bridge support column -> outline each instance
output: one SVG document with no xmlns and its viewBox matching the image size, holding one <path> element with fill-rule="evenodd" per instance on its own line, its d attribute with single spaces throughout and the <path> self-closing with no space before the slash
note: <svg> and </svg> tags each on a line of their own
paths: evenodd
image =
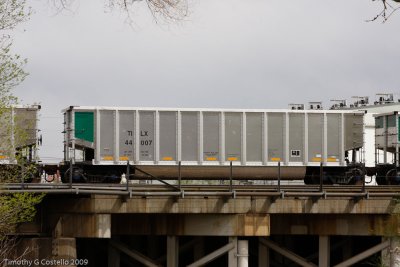
<svg viewBox="0 0 400 267">
<path fill-rule="evenodd" d="M 77 258 L 76 245 L 76 238 L 32 238 L 22 240 L 18 245 L 15 250 L 15 260 L 22 256 L 23 259 L 35 261 L 36 260 L 43 261 L 50 260 L 60 260 L 58 266 L 69 266 L 68 261 Z M 46 262 L 38 262 L 42 265 L 46 265 Z"/>
<path fill-rule="evenodd" d="M 390 246 L 386 249 L 382 251 L 381 256 L 382 260 L 382 264 L 385 266 L 393 267 L 398 266 L 400 265 L 400 242 L 397 238 L 391 237 L 389 238 L 383 238 L 383 241 L 388 240 L 389 240 L 390 244 Z"/>
<path fill-rule="evenodd" d="M 239 240 L 238 243 L 238 251 L 237 255 L 238 267 L 247 267 L 249 266 L 248 261 L 249 255 L 248 240 Z"/>
<path fill-rule="evenodd" d="M 167 267 L 178 267 L 179 259 L 179 241 L 177 236 L 167 236 Z"/>
<path fill-rule="evenodd" d="M 53 258 L 58 259 L 76 259 L 77 257 L 76 244 L 76 239 L 74 238 L 53 238 L 52 243 L 52 250 Z"/>
<path fill-rule="evenodd" d="M 58 237 L 66 237 L 99 238 L 111 238 L 111 214 L 69 214 L 67 215 L 57 216 L 57 222 L 53 230 L 53 236 Z"/>
<path fill-rule="evenodd" d="M 319 236 L 319 267 L 329 267 L 330 265 L 330 237 L 328 236 Z"/>
</svg>

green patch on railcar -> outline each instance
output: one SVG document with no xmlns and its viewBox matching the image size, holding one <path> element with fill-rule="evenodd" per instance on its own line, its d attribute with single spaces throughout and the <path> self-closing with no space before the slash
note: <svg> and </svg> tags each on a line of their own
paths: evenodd
<svg viewBox="0 0 400 267">
<path fill-rule="evenodd" d="M 90 142 L 94 142 L 94 113 L 92 112 L 75 112 L 75 138 L 81 139 Z"/>
</svg>

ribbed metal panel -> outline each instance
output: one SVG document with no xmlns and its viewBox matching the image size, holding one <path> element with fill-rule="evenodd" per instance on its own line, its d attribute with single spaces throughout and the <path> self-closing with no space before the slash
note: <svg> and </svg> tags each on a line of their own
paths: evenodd
<svg viewBox="0 0 400 267">
<path fill-rule="evenodd" d="M 127 159 L 137 165 L 175 165 L 180 161 L 185 165 L 217 165 L 228 166 L 231 160 L 235 165 L 244 166 L 276 166 L 280 160 L 282 166 L 318 166 L 322 160 L 326 166 L 337 166 L 344 165 L 344 152 L 361 147 L 363 142 L 363 113 L 354 111 L 292 110 L 224 110 L 199 109 L 113 108 L 89 107 L 75 107 L 71 112 L 93 112 L 95 119 L 95 140 L 91 147 L 95 149 L 95 164 L 126 164 Z M 74 142 L 66 132 L 68 147 L 74 147 Z M 65 120 L 71 120 L 74 116 L 65 116 Z M 71 121 L 66 121 L 66 125 L 70 125 Z"/>
</svg>

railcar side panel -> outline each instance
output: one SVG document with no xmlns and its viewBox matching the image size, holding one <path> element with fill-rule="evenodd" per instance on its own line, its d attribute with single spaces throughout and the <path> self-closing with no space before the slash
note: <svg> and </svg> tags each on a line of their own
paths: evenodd
<svg viewBox="0 0 400 267">
<path fill-rule="evenodd" d="M 295 113 L 291 113 L 289 116 L 289 152 L 290 162 L 294 162 L 303 163 L 304 161 L 304 151 L 305 128 L 304 130 L 305 124 L 305 114 Z"/>
<path fill-rule="evenodd" d="M 267 113 L 268 117 L 268 125 L 267 129 L 268 129 L 267 135 L 268 141 L 268 146 L 267 157 L 269 162 L 275 162 L 284 161 L 284 152 L 285 130 L 285 113 Z"/>
<path fill-rule="evenodd" d="M 155 162 L 155 148 L 156 138 L 155 131 L 156 127 L 155 126 L 155 121 L 156 117 L 154 111 L 139 111 L 139 123 L 140 121 L 139 130 L 139 161 L 144 161 Z"/>
<path fill-rule="evenodd" d="M 115 129 L 116 131 L 115 122 L 115 118 L 114 111 L 104 110 L 99 112 L 100 118 L 100 124 L 97 128 L 100 132 L 100 139 L 95 141 L 100 142 L 100 161 L 108 161 L 113 162 L 115 159 L 114 154 L 115 156 L 115 142 L 114 144 L 115 136 Z"/>
<path fill-rule="evenodd" d="M 160 124 L 159 139 L 160 145 L 159 143 L 160 155 L 160 161 L 177 161 L 177 112 L 164 111 L 166 112 L 159 112 Z"/>
<path fill-rule="evenodd" d="M 400 184 L 400 137 L 399 133 L 400 121 L 400 117 L 398 111 L 394 112 L 374 115 L 375 119 L 375 147 L 376 163 L 375 167 L 376 171 L 376 179 L 378 184 Z"/>
<path fill-rule="evenodd" d="M 217 112 L 204 112 L 203 115 L 203 161 L 207 163 L 217 163 L 221 160 L 220 147 L 220 128 L 221 114 Z"/>
<path fill-rule="evenodd" d="M 189 168 L 196 172 L 191 176 L 219 174 L 213 166 L 229 166 L 231 161 L 235 167 L 246 166 L 249 178 L 276 176 L 276 167 L 279 161 L 283 168 L 301 167 L 304 171 L 298 172 L 304 174 L 306 167 L 318 167 L 322 161 L 326 167 L 346 166 L 345 152 L 361 148 L 363 144 L 363 113 L 351 111 L 255 110 L 160 109 L 138 108 L 72 107 L 66 111 L 65 123 L 71 130 L 64 131 L 67 148 L 66 161 L 73 157 L 77 161 L 76 150 L 83 150 L 85 155 L 83 161 L 96 165 L 125 165 L 128 160 L 132 164 L 148 168 L 162 175 L 176 175 L 176 167 L 179 161 L 185 166 L 184 174 Z M 296 175 L 292 172 L 281 171 L 288 179 Z M 210 170 L 193 168 L 207 165 Z M 76 133 L 72 137 L 70 131 Z"/>
<path fill-rule="evenodd" d="M 199 162 L 199 137 L 200 139 L 199 132 L 199 112 L 181 112 L 181 129 L 182 157 L 182 161 L 193 162 Z"/>
<path fill-rule="evenodd" d="M 17 164 L 18 155 L 20 156 L 29 162 L 37 161 L 38 133 L 38 128 L 37 124 L 40 107 L 39 105 L 32 105 L 28 106 L 14 106 L 10 108 L 5 108 L 0 110 L 0 164 Z"/>
<path fill-rule="evenodd" d="M 324 115 L 322 114 L 309 114 L 308 117 L 308 162 L 312 163 L 313 162 L 320 162 L 324 160 L 323 157 L 323 149 L 324 119 Z"/>
<path fill-rule="evenodd" d="M 119 161 L 134 161 L 135 141 L 135 119 L 136 115 L 135 111 L 120 111 L 119 114 Z"/>
<path fill-rule="evenodd" d="M 330 162 L 339 162 L 340 160 L 341 143 L 341 114 L 327 114 L 327 161 Z"/>
<path fill-rule="evenodd" d="M 225 161 L 242 161 L 242 119 L 243 113 L 225 113 Z"/>
<path fill-rule="evenodd" d="M 246 115 L 246 161 L 252 163 L 250 162 L 262 163 L 263 157 L 263 126 L 265 122 L 263 120 L 263 113 L 255 113 L 247 112 Z"/>
</svg>

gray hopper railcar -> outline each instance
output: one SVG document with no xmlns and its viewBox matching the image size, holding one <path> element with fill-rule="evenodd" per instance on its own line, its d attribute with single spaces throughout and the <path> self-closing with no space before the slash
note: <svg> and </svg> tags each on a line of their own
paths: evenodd
<svg viewBox="0 0 400 267">
<path fill-rule="evenodd" d="M 123 171 L 122 166 L 129 163 L 161 179 L 177 178 L 177 165 L 181 162 L 181 175 L 183 179 L 217 179 L 229 177 L 229 165 L 233 165 L 233 178 L 250 180 L 265 179 L 277 179 L 277 167 L 279 162 L 281 179 L 304 179 L 306 183 L 316 183 L 319 179 L 321 162 L 324 167 L 324 178 L 330 183 L 351 183 L 362 174 L 360 151 L 363 146 L 363 122 L 364 112 L 339 110 L 290 110 L 184 109 L 162 108 L 130 108 L 71 106 L 63 111 L 65 120 L 64 143 L 64 160 L 66 167 L 71 162 L 76 166 L 74 170 L 74 179 L 89 180 L 107 173 L 108 177 L 119 177 Z"/>
<path fill-rule="evenodd" d="M 4 108 L 0 109 L 0 165 L 16 164 L 18 159 L 24 159 L 25 162 L 36 162 L 37 160 L 38 130 L 37 126 L 39 111 L 42 107 L 39 105 L 31 105 L 27 106 L 14 106 L 10 108 Z"/>
<path fill-rule="evenodd" d="M 375 156 L 376 180 L 379 185 L 390 184 L 400 184 L 400 168 L 399 164 L 400 156 L 400 116 L 398 111 L 393 111 L 395 112 L 378 114 L 374 115 L 375 119 L 375 150 L 376 148 Z"/>
</svg>

